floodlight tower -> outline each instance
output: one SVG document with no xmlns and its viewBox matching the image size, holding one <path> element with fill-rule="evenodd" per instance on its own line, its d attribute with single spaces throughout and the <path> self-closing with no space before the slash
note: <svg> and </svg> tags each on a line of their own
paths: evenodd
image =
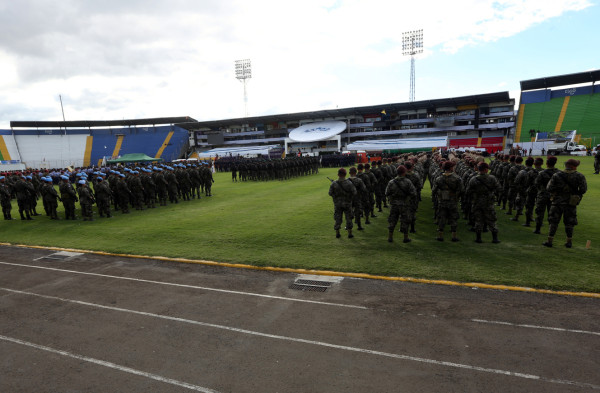
<svg viewBox="0 0 600 393">
<path fill-rule="evenodd" d="M 242 60 L 235 60 L 235 66 L 236 78 L 243 82 L 244 88 L 244 95 L 245 113 L 245 117 L 249 116 L 248 115 L 247 96 L 246 84 L 246 80 L 251 78 L 251 63 L 250 59 L 246 59 Z"/>
<path fill-rule="evenodd" d="M 403 55 L 410 55 L 411 57 L 410 91 L 409 96 L 409 102 L 414 102 L 415 98 L 415 55 L 423 52 L 423 29 L 411 31 L 405 32 L 404 31 L 402 41 Z"/>
</svg>

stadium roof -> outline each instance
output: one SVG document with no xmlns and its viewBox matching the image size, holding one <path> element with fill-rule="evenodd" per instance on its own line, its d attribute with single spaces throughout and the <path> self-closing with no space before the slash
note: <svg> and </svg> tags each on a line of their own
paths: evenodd
<svg viewBox="0 0 600 393">
<path fill-rule="evenodd" d="M 472 105 L 474 104 L 481 105 L 497 102 L 510 101 L 509 92 L 504 92 L 492 93 L 459 97 L 401 103 L 394 103 L 369 106 L 335 109 L 315 111 L 242 118 L 184 123 L 176 125 L 191 131 L 207 128 L 211 129 L 235 125 L 248 124 L 263 124 L 273 122 L 297 121 L 309 119 L 327 119 L 352 116 L 355 115 L 369 115 L 378 114 L 384 110 L 389 113 L 394 112 L 423 109 L 433 109 L 439 107 L 449 106 Z"/>
<path fill-rule="evenodd" d="M 520 82 L 522 91 L 530 90 L 545 89 L 553 87 L 564 86 L 586 83 L 594 83 L 600 79 L 600 70 L 593 70 L 580 73 L 562 75 L 542 78 L 528 80 Z"/>
<path fill-rule="evenodd" d="M 124 126 L 160 125 L 167 124 L 186 123 L 196 122 L 196 120 L 190 117 L 187 116 L 183 117 L 173 117 L 153 118 L 139 119 L 123 120 L 75 121 L 11 121 L 10 124 L 11 128 L 15 127 L 22 128 L 80 128 L 101 127 Z"/>
</svg>

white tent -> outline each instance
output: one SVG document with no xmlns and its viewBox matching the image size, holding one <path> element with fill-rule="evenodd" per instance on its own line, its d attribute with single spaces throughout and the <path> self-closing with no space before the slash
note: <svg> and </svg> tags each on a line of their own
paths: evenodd
<svg viewBox="0 0 600 393">
<path fill-rule="evenodd" d="M 447 147 L 448 143 L 448 137 L 435 137 L 433 138 L 407 138 L 399 139 L 377 140 L 372 140 L 358 141 L 348 144 L 346 148 L 351 151 L 372 151 L 395 150 L 429 150 L 433 148 L 438 148 Z"/>
<path fill-rule="evenodd" d="M 262 146 L 255 146 L 233 147 L 229 147 L 217 148 L 202 152 L 198 154 L 199 158 L 207 158 L 219 156 L 220 157 L 230 156 L 230 155 L 235 157 L 238 156 L 263 155 L 267 155 L 270 151 L 274 149 L 281 148 L 281 145 L 264 145 Z"/>
</svg>

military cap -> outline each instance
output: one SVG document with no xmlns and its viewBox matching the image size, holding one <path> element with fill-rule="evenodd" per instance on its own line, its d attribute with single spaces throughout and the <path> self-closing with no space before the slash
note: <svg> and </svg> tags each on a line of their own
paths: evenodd
<svg viewBox="0 0 600 393">
<path fill-rule="evenodd" d="M 534 165 L 539 166 L 539 165 L 543 165 L 543 159 L 540 157 L 536 157 L 534 161 Z"/>
<path fill-rule="evenodd" d="M 547 165 L 555 165 L 557 161 L 557 158 L 553 156 L 549 156 L 546 161 Z"/>
<path fill-rule="evenodd" d="M 455 165 L 454 162 L 450 161 L 447 161 L 443 163 L 442 168 L 444 171 L 448 171 L 452 169 L 454 166 Z"/>
<path fill-rule="evenodd" d="M 346 169 L 342 168 L 341 167 L 338 171 L 338 176 L 346 176 L 347 172 Z"/>
<path fill-rule="evenodd" d="M 399 165 L 397 169 L 397 175 L 402 176 L 406 174 L 407 170 L 405 166 L 403 165 Z"/>
</svg>

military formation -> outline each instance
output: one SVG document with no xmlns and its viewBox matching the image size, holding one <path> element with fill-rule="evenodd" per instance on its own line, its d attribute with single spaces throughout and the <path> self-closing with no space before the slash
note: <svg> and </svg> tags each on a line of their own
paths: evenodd
<svg viewBox="0 0 600 393">
<path fill-rule="evenodd" d="M 486 162 L 484 157 L 475 151 L 456 154 L 450 153 L 423 153 L 416 155 L 408 154 L 371 163 L 350 168 L 348 179 L 346 170 L 342 168 L 338 171 L 338 179 L 331 182 L 329 193 L 334 203 L 334 229 L 338 238 L 344 220 L 349 239 L 353 237 L 354 223 L 362 231 L 361 218 L 369 225 L 369 217 L 375 217 L 375 210 L 381 212 L 382 208 L 390 208 L 388 219 L 388 241 L 392 243 L 395 229 L 399 222 L 404 244 L 411 241 L 409 233 L 416 233 L 415 224 L 424 181 L 428 178 L 430 184 L 438 241 L 445 241 L 444 231 L 449 228 L 452 242 L 458 242 L 457 230 L 461 216 L 466 222 L 469 230 L 475 233 L 475 243 L 483 243 L 483 233 L 491 233 L 491 243 L 500 243 L 497 222 L 497 209 L 511 216 L 511 221 L 518 223 L 523 215 L 523 227 L 535 226 L 533 233 L 540 235 L 545 216 L 549 224 L 548 237 L 543 245 L 551 248 L 560 222 L 564 225 L 566 236 L 565 246 L 571 249 L 574 229 L 577 224 L 577 207 L 587 190 L 587 183 L 584 175 L 577 171 L 580 161 L 573 159 L 566 160 L 564 170 L 555 169 L 557 157 L 533 158 L 497 153 L 491 163 Z"/>
<path fill-rule="evenodd" d="M 17 172 L 0 175 L 0 199 L 5 220 L 12 220 L 12 201 L 16 198 L 20 220 L 31 220 L 40 214 L 37 209 L 40 198 L 47 217 L 54 220 L 58 220 L 57 208 L 60 201 L 64 206 L 65 220 L 76 220 L 76 202 L 80 205 L 81 216 L 84 221 L 94 221 L 93 205 L 97 206 L 98 217 L 112 218 L 112 211 L 121 211 L 123 215 L 130 213 L 130 209 L 143 210 L 167 205 L 167 201 L 176 204 L 181 200 L 187 201 L 204 196 L 212 197 L 212 185 L 214 181 L 209 164 L 184 164 L 174 163 L 169 165 L 123 166 L 108 168 L 89 168 L 72 171 L 35 172 L 23 173 Z"/>
<path fill-rule="evenodd" d="M 232 176 L 232 181 L 236 182 L 241 181 L 258 181 L 285 180 L 296 177 L 309 175 L 318 173 L 319 167 L 319 161 L 318 157 L 288 157 L 284 159 L 279 158 L 275 159 L 261 157 L 257 158 L 227 157 L 222 157 L 214 163 L 217 171 L 231 172 Z"/>
</svg>

